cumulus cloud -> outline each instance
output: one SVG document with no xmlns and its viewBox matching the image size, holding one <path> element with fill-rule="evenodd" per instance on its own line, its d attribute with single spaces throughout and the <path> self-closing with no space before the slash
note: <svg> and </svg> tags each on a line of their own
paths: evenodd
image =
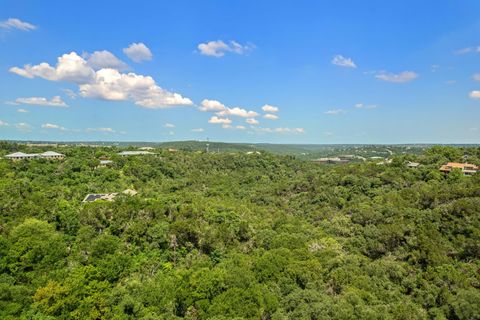
<svg viewBox="0 0 480 320">
<path fill-rule="evenodd" d="M 476 81 L 480 81 L 480 73 L 476 73 L 478 74 L 474 74 L 472 77 L 473 80 Z"/>
<path fill-rule="evenodd" d="M 264 117 L 266 119 L 273 120 L 277 120 L 279 117 L 277 115 L 273 114 L 265 114 Z"/>
<path fill-rule="evenodd" d="M 8 19 L 0 22 L 0 28 L 7 29 L 18 29 L 24 31 L 29 31 L 37 29 L 37 26 L 34 25 L 27 22 L 21 21 L 20 19 L 14 18 L 10 18 Z"/>
<path fill-rule="evenodd" d="M 204 132 L 204 129 L 202 128 L 195 128 L 190 130 L 193 132 L 199 133 Z"/>
<path fill-rule="evenodd" d="M 219 101 L 215 100 L 204 99 L 201 103 L 199 110 L 206 112 L 215 112 L 216 115 L 221 117 L 230 116 L 235 116 L 247 118 L 253 118 L 259 116 L 258 112 L 252 111 L 248 111 L 245 109 L 237 107 L 231 108 L 227 107 Z"/>
<path fill-rule="evenodd" d="M 151 60 L 153 56 L 153 55 L 148 47 L 143 43 L 132 43 L 128 48 L 124 48 L 123 51 L 132 61 L 137 62 L 137 63 L 142 61 Z"/>
<path fill-rule="evenodd" d="M 199 110 L 206 112 L 213 111 L 215 112 L 222 111 L 226 109 L 226 106 L 220 102 L 216 100 L 213 100 L 205 99 L 201 102 L 201 107 L 200 105 Z"/>
<path fill-rule="evenodd" d="M 154 79 L 149 76 L 139 75 L 132 72 L 126 73 L 121 73 L 118 69 L 105 68 L 95 71 L 84 58 L 80 57 L 77 53 L 71 52 L 58 58 L 57 64 L 54 68 L 45 62 L 35 66 L 26 65 L 22 68 L 14 67 L 10 69 L 10 71 L 24 77 L 31 78 L 38 77 L 53 81 L 64 81 L 76 83 L 79 87 L 80 95 L 84 97 L 94 98 L 117 101 L 123 101 L 127 100 L 132 101 L 139 106 L 149 108 L 166 108 L 174 106 L 188 106 L 193 104 L 191 100 L 180 95 L 166 90 L 157 85 Z"/>
<path fill-rule="evenodd" d="M 328 115 L 338 115 L 346 113 L 346 111 L 342 109 L 331 109 L 333 110 L 329 110 L 325 112 L 324 113 Z"/>
<path fill-rule="evenodd" d="M 217 115 L 222 116 L 226 116 L 228 115 L 241 117 L 246 118 L 251 118 L 256 117 L 260 114 L 254 111 L 248 111 L 245 109 L 240 108 L 236 107 L 232 108 L 227 108 L 223 110 L 216 113 Z"/>
<path fill-rule="evenodd" d="M 227 118 L 220 118 L 216 116 L 212 116 L 209 120 L 208 122 L 214 124 L 221 124 L 228 125 L 232 123 L 232 120 L 231 120 Z"/>
<path fill-rule="evenodd" d="M 173 128 L 176 126 L 173 124 L 169 123 L 165 123 L 163 126 L 166 128 Z"/>
<path fill-rule="evenodd" d="M 332 64 L 343 67 L 354 68 L 356 68 L 356 65 L 351 58 L 347 58 L 341 55 L 335 55 L 332 60 Z"/>
<path fill-rule="evenodd" d="M 92 69 L 97 70 L 104 68 L 110 68 L 120 70 L 124 70 L 128 69 L 128 65 L 119 59 L 114 55 L 110 52 L 106 50 L 101 51 L 94 51 L 91 55 L 87 54 L 86 57 L 88 57 L 87 63 Z"/>
<path fill-rule="evenodd" d="M 20 108 L 16 110 L 18 111 L 16 112 L 23 113 L 28 113 L 28 110 L 21 108 Z"/>
<path fill-rule="evenodd" d="M 193 104 L 191 100 L 183 97 L 177 93 L 173 93 L 163 89 L 157 85 L 152 77 L 148 76 L 138 75 L 134 73 L 121 73 L 117 70 L 113 69 L 102 69 L 97 71 L 93 82 L 79 85 L 80 95 L 84 97 L 97 98 L 107 100 L 121 101 L 124 100 L 131 100 L 137 105 L 148 108 L 165 108 L 173 106 L 187 106 Z"/>
<path fill-rule="evenodd" d="M 43 106 L 60 107 L 68 107 L 68 105 L 62 100 L 60 96 L 55 96 L 49 100 L 47 98 L 43 97 L 36 97 L 18 98 L 13 102 L 10 103 L 16 105 L 20 104 L 33 105 Z"/>
<path fill-rule="evenodd" d="M 471 91 L 469 95 L 470 98 L 475 99 L 480 99 L 480 91 L 476 90 L 472 91 Z"/>
<path fill-rule="evenodd" d="M 206 43 L 200 43 L 197 47 L 200 53 L 204 55 L 216 57 L 224 57 L 225 53 L 230 52 L 238 54 L 244 54 L 254 49 L 254 45 L 250 44 L 242 45 L 235 41 L 230 41 L 228 44 L 221 40 L 215 41 L 210 41 Z"/>
<path fill-rule="evenodd" d="M 39 77 L 51 81 L 63 81 L 77 83 L 87 83 L 93 81 L 95 77 L 95 71 L 88 65 L 86 61 L 75 52 L 71 52 L 71 53 L 63 55 L 57 59 L 57 64 L 55 68 L 44 62 L 34 66 L 26 65 L 22 68 L 14 67 L 10 68 L 10 72 L 29 78 Z"/>
<path fill-rule="evenodd" d="M 279 111 L 279 108 L 278 107 L 266 104 L 266 105 L 263 106 L 262 109 L 264 112 L 272 113 L 275 113 Z"/>
<path fill-rule="evenodd" d="M 0 127 L 4 126 L 8 126 L 9 124 L 7 122 L 0 120 Z"/>
<path fill-rule="evenodd" d="M 241 130 L 245 130 L 246 128 L 246 127 L 242 125 L 239 125 L 235 126 L 236 129 Z"/>
<path fill-rule="evenodd" d="M 247 120 L 246 118 L 246 123 L 250 124 L 251 125 L 258 125 L 259 123 L 260 122 L 253 118 L 248 118 Z"/>
<path fill-rule="evenodd" d="M 418 77 L 418 74 L 412 71 L 405 71 L 398 74 L 389 73 L 385 72 L 380 72 L 375 75 L 376 78 L 380 80 L 389 82 L 398 83 L 405 83 L 410 82 L 414 80 Z"/>
</svg>

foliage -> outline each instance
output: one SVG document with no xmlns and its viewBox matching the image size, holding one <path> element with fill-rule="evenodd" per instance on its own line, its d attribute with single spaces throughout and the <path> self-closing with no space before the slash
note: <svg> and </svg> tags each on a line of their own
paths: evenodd
<svg viewBox="0 0 480 320">
<path fill-rule="evenodd" d="M 480 148 L 433 147 L 420 154 L 399 155 L 387 166 L 368 161 L 341 165 L 322 165 L 274 154 L 212 153 L 156 149 L 157 156 L 119 158 L 117 148 L 68 146 L 61 150 L 67 157 L 62 161 L 0 161 L 0 319 L 429 319 L 480 319 L 480 173 L 468 178 L 456 173 L 444 176 L 437 168 L 446 161 L 461 161 L 467 155 L 470 162 L 479 164 Z M 81 202 L 87 193 L 121 192 L 126 189 L 138 190 L 137 196 L 118 195 L 114 201 Z M 0 143 L 1 155 L 15 150 L 42 151 L 8 143 Z M 108 157 L 115 162 L 109 167 L 98 167 L 98 157 Z M 406 160 L 423 163 L 419 168 L 406 169 Z"/>
</svg>

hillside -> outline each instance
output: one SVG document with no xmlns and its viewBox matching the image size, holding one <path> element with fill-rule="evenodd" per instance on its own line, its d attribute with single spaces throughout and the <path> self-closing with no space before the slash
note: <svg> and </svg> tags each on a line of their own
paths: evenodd
<svg viewBox="0 0 480 320">
<path fill-rule="evenodd" d="M 480 319 L 480 173 L 466 178 L 458 170 L 446 175 L 437 169 L 447 161 L 465 161 L 480 165 L 480 148 L 434 147 L 410 154 L 395 150 L 391 164 L 379 165 L 372 161 L 340 165 L 323 165 L 300 160 L 283 152 L 323 152 L 311 146 L 284 146 L 264 145 L 257 149 L 272 151 L 250 154 L 251 146 L 210 143 L 209 148 L 232 152 L 194 152 L 203 146 L 196 142 L 156 144 L 155 155 L 118 157 L 119 147 L 64 146 L 54 149 L 67 155 L 65 160 L 50 161 L 43 159 L 19 161 L 0 159 L 0 319 L 358 319 Z M 39 152 L 50 148 L 0 143 L 0 156 L 14 151 Z M 113 201 L 82 202 L 86 194 L 118 193 Z M 422 163 L 418 168 L 406 169 L 407 160 Z M 111 159 L 113 163 L 101 167 L 99 159 Z M 123 190 L 134 190 L 139 193 L 123 194 Z M 169 153 L 168 147 L 182 150 Z"/>
</svg>

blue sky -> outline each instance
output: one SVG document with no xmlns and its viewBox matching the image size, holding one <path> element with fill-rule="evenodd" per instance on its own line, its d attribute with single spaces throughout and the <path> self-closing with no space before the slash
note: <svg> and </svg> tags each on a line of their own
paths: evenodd
<svg viewBox="0 0 480 320">
<path fill-rule="evenodd" d="M 82 1 L 80 6 L 64 1 L 4 1 L 0 3 L 0 139 L 62 140 L 162 141 L 195 139 L 236 142 L 313 143 L 480 143 L 480 1 L 333 1 L 100 1 Z"/>
</svg>

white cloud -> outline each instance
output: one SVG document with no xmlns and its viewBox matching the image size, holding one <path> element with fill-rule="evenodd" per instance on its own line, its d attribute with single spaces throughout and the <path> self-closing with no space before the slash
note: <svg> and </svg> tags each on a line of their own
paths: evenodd
<svg viewBox="0 0 480 320">
<path fill-rule="evenodd" d="M 22 122 L 20 123 L 15 124 L 15 127 L 20 131 L 24 132 L 28 132 L 32 130 L 32 126 L 26 123 Z"/>
<path fill-rule="evenodd" d="M 136 105 L 148 108 L 166 108 L 174 106 L 185 106 L 193 104 L 191 100 L 180 95 L 163 89 L 157 85 L 153 77 L 140 75 L 133 73 L 122 73 L 115 69 L 105 68 L 95 71 L 88 65 L 87 61 L 74 52 L 59 57 L 55 68 L 51 67 L 48 63 L 43 63 L 34 66 L 26 65 L 22 68 L 14 67 L 9 71 L 28 78 L 40 77 L 52 81 L 64 81 L 73 82 L 79 85 L 80 96 L 108 100 L 121 101 L 128 100 L 133 101 Z"/>
<path fill-rule="evenodd" d="M 456 51 L 455 50 L 455 54 L 461 55 L 471 53 L 480 53 L 480 46 L 475 46 L 477 47 L 471 46 L 473 47 L 468 47 L 460 49 Z"/>
<path fill-rule="evenodd" d="M 242 125 L 239 125 L 235 126 L 236 129 L 241 130 L 245 130 L 246 128 L 246 127 Z"/>
<path fill-rule="evenodd" d="M 0 127 L 4 126 L 8 126 L 9 124 L 8 123 L 1 120 L 0 121 Z"/>
<path fill-rule="evenodd" d="M 248 111 L 244 109 L 236 107 L 232 108 L 226 108 L 225 110 L 217 112 L 216 114 L 220 116 L 226 116 L 228 115 L 241 117 L 248 118 L 253 118 L 258 116 L 259 115 L 257 112 L 253 111 Z"/>
<path fill-rule="evenodd" d="M 303 134 L 305 133 L 305 129 L 303 128 L 293 128 L 283 127 L 280 127 L 276 128 L 257 128 L 256 131 L 259 132 L 271 133 L 288 134 Z"/>
<path fill-rule="evenodd" d="M 250 124 L 251 125 L 258 125 L 259 123 L 260 122 L 253 118 L 248 118 L 247 120 L 246 118 L 246 123 Z"/>
<path fill-rule="evenodd" d="M 354 68 L 356 68 L 356 65 L 351 58 L 347 58 L 342 56 L 343 55 L 335 55 L 332 60 L 332 64 L 343 67 Z"/>
<path fill-rule="evenodd" d="M 123 51 L 131 60 L 138 63 L 139 62 L 146 60 L 151 60 L 153 56 L 149 48 L 143 43 L 132 43 L 128 48 L 124 48 Z"/>
<path fill-rule="evenodd" d="M 201 103 L 199 110 L 207 112 L 208 111 L 222 111 L 226 109 L 225 105 L 216 100 L 214 100 L 204 99 Z"/>
<path fill-rule="evenodd" d="M 266 105 L 263 106 L 262 109 L 264 112 L 272 113 L 275 113 L 279 111 L 279 108 L 278 107 L 266 104 Z"/>
<path fill-rule="evenodd" d="M 94 70 L 89 66 L 86 61 L 75 52 L 71 52 L 71 53 L 63 55 L 57 59 L 57 64 L 55 68 L 44 62 L 34 66 L 26 65 L 22 68 L 14 67 L 10 68 L 10 72 L 15 73 L 21 76 L 29 78 L 39 77 L 51 81 L 63 81 L 77 83 L 77 84 L 90 82 L 94 80 L 95 74 Z"/>
<path fill-rule="evenodd" d="M 199 133 L 204 132 L 204 129 L 202 128 L 195 128 L 190 130 L 193 132 Z"/>
<path fill-rule="evenodd" d="M 165 123 L 163 126 L 166 128 L 173 128 L 176 126 L 173 124 L 169 123 Z"/>
<path fill-rule="evenodd" d="M 342 109 L 331 109 L 333 110 L 329 110 L 325 112 L 324 113 L 328 115 L 338 115 L 346 113 L 346 111 Z"/>
<path fill-rule="evenodd" d="M 0 28 L 9 29 L 17 29 L 25 31 L 35 30 L 38 27 L 34 25 L 20 20 L 16 18 L 10 18 L 6 20 L 1 22 L 0 23 Z"/>
<path fill-rule="evenodd" d="M 20 108 L 16 110 L 18 111 L 16 112 L 23 113 L 28 113 L 28 110 L 21 108 Z"/>
<path fill-rule="evenodd" d="M 474 74 L 472 77 L 473 80 L 476 81 L 480 81 L 480 73 L 476 73 L 478 74 Z"/>
<path fill-rule="evenodd" d="M 212 116 L 209 120 L 208 122 L 214 124 L 224 124 L 228 125 L 232 123 L 232 120 L 231 120 L 227 118 L 220 118 L 216 116 Z"/>
<path fill-rule="evenodd" d="M 264 117 L 266 119 L 273 120 L 277 120 L 279 117 L 277 115 L 273 114 L 265 114 Z"/>
<path fill-rule="evenodd" d="M 76 99 L 77 95 L 73 90 L 69 89 L 62 89 L 62 91 L 72 99 Z"/>
<path fill-rule="evenodd" d="M 48 100 L 47 98 L 43 97 L 37 97 L 17 98 L 13 103 L 13 104 L 17 104 L 35 105 L 42 106 L 63 107 L 68 107 L 68 105 L 62 100 L 60 96 L 54 96 L 52 99 Z"/>
<path fill-rule="evenodd" d="M 470 98 L 475 99 L 480 99 L 480 91 L 476 90 L 472 91 L 471 91 L 469 95 Z"/>
<path fill-rule="evenodd" d="M 128 65 L 119 59 L 114 55 L 110 52 L 106 50 L 101 51 L 94 51 L 91 55 L 87 55 L 88 58 L 87 63 L 92 69 L 97 70 L 104 68 L 110 68 L 120 70 L 124 70 L 128 69 Z"/>
<path fill-rule="evenodd" d="M 164 108 L 181 105 L 185 106 L 193 104 L 191 100 L 183 97 L 179 94 L 167 91 L 158 86 L 153 78 L 149 76 L 138 75 L 134 73 L 121 73 L 117 70 L 113 69 L 102 69 L 97 71 L 94 81 L 90 83 L 81 84 L 79 87 L 80 95 L 84 97 L 97 98 L 108 100 L 120 101 L 125 100 L 131 100 L 137 105 L 148 108 Z"/>
<path fill-rule="evenodd" d="M 102 127 L 98 128 L 87 128 L 86 131 L 89 132 L 95 132 L 112 133 L 116 133 L 116 131 L 111 128 L 107 127 Z"/>
<path fill-rule="evenodd" d="M 41 127 L 45 129 L 59 129 L 63 131 L 64 131 L 67 129 L 63 127 L 56 124 L 46 123 L 44 124 L 42 124 Z"/>
<path fill-rule="evenodd" d="M 235 41 L 230 41 L 228 44 L 221 40 L 212 41 L 205 43 L 200 43 L 197 47 L 201 54 L 209 56 L 218 57 L 224 57 L 225 53 L 230 52 L 238 54 L 244 54 L 254 49 L 254 45 L 250 44 L 242 45 Z"/>
<path fill-rule="evenodd" d="M 355 108 L 360 109 L 374 109 L 378 107 L 378 106 L 373 104 L 369 105 L 366 105 L 362 103 L 358 103 L 354 105 Z"/>
<path fill-rule="evenodd" d="M 389 73 L 385 72 L 380 72 L 375 75 L 376 78 L 383 81 L 398 83 L 405 83 L 410 82 L 414 80 L 418 77 L 418 74 L 412 71 L 405 71 L 398 74 Z"/>
<path fill-rule="evenodd" d="M 206 111 L 215 112 L 216 115 L 224 117 L 227 116 L 237 116 L 239 117 L 250 118 L 256 117 L 260 114 L 254 111 L 248 111 L 245 109 L 237 107 L 231 108 L 227 107 L 219 101 L 215 100 L 204 99 L 201 103 L 199 110 Z"/>
</svg>

